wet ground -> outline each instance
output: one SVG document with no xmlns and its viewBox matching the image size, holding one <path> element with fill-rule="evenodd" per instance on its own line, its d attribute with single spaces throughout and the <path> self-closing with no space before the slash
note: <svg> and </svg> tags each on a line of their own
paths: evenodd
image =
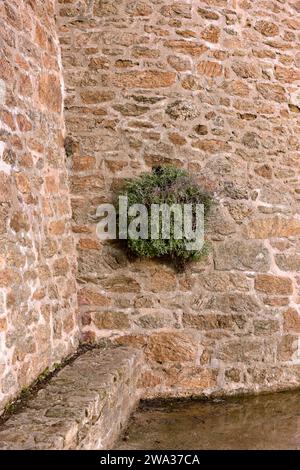
<svg viewBox="0 0 300 470">
<path fill-rule="evenodd" d="M 115 447 L 117 449 L 146 450 L 187 449 L 191 450 L 224 449 L 300 449 L 300 391 L 241 398 L 219 399 L 208 401 L 167 401 L 143 402 L 138 410 L 134 413 L 126 430 Z"/>
</svg>

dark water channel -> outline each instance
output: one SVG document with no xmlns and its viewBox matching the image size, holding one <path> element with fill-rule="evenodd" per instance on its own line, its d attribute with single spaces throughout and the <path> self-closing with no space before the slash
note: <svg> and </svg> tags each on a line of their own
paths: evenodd
<svg viewBox="0 0 300 470">
<path fill-rule="evenodd" d="M 139 408 L 133 415 L 127 428 L 116 445 L 115 449 L 143 449 L 150 450 L 173 449 L 191 449 L 195 450 L 216 449 L 300 449 L 300 391 L 294 391 L 253 397 L 218 399 L 207 401 L 165 401 L 143 402 Z"/>
</svg>

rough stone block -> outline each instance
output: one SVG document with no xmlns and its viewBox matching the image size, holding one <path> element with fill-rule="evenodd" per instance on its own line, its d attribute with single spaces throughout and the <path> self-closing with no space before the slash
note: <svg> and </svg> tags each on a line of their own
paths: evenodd
<svg viewBox="0 0 300 470">
<path fill-rule="evenodd" d="M 287 277 L 277 276 L 272 275 L 268 274 L 258 274 L 255 279 L 255 290 L 268 294 L 283 295 L 289 295 L 293 293 L 293 287 L 291 279 Z"/>
<path fill-rule="evenodd" d="M 268 271 L 270 266 L 269 253 L 262 243 L 251 241 L 229 240 L 216 246 L 214 258 L 215 266 L 216 270 L 230 270 L 234 269 L 244 271 Z"/>
</svg>

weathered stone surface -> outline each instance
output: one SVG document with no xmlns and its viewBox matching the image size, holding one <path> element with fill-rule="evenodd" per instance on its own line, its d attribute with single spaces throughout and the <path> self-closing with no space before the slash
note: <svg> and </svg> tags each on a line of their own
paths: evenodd
<svg viewBox="0 0 300 470">
<path fill-rule="evenodd" d="M 213 43 L 217 43 L 219 42 L 220 32 L 220 28 L 214 25 L 211 25 L 204 29 L 201 35 L 201 38 L 209 42 Z"/>
<path fill-rule="evenodd" d="M 81 171 L 85 171 L 92 170 L 95 166 L 95 158 L 94 158 L 91 156 L 78 156 L 73 158 L 73 163 L 72 168 L 74 172 Z"/>
<path fill-rule="evenodd" d="M 62 100 L 61 83 L 58 77 L 53 75 L 42 74 L 39 79 L 39 98 L 42 105 L 46 107 L 51 111 L 60 112 L 62 108 Z"/>
<path fill-rule="evenodd" d="M 195 126 L 194 131 L 197 133 L 195 134 L 202 135 L 207 135 L 208 133 L 208 129 L 207 125 L 201 124 L 197 124 L 199 125 Z"/>
<path fill-rule="evenodd" d="M 300 272 L 300 254 L 296 254 L 296 253 L 291 254 L 287 253 L 289 254 L 278 254 L 275 256 L 275 260 L 277 265 L 281 270 L 286 271 L 293 271 Z"/>
<path fill-rule="evenodd" d="M 270 264 L 269 254 L 264 245 L 259 242 L 255 242 L 232 240 L 221 243 L 216 246 L 214 259 L 216 270 L 227 270 L 236 269 L 244 271 L 252 270 L 255 271 L 268 271 Z"/>
<path fill-rule="evenodd" d="M 2 203 L 9 202 L 11 198 L 11 194 L 10 179 L 9 175 L 1 171 L 0 174 L 0 202 Z"/>
<path fill-rule="evenodd" d="M 292 282 L 290 278 L 286 277 L 270 275 L 271 274 L 258 274 L 255 279 L 255 289 L 262 292 L 269 294 L 286 295 L 292 294 L 293 290 Z"/>
<path fill-rule="evenodd" d="M 198 57 L 205 53 L 206 52 L 208 48 L 203 44 L 198 43 L 196 42 L 184 40 L 169 40 L 164 43 L 165 47 L 169 48 L 177 52 L 189 55 L 193 57 Z"/>
<path fill-rule="evenodd" d="M 54 271 L 54 275 L 57 276 L 62 276 L 67 275 L 67 274 L 69 270 L 69 264 L 67 259 L 65 258 L 61 258 L 63 259 L 57 259 L 54 263 L 54 267 L 53 265 Z"/>
<path fill-rule="evenodd" d="M 126 12 L 134 16 L 140 16 L 145 17 L 143 16 L 148 16 L 152 13 L 152 9 L 150 5 L 147 4 L 147 2 L 139 1 L 131 1 L 133 2 L 129 2 L 126 8 Z"/>
<path fill-rule="evenodd" d="M 221 347 L 218 353 L 218 358 L 227 363 L 245 363 L 261 361 L 261 357 L 264 357 L 264 361 L 271 361 L 275 359 L 274 345 L 271 341 L 263 339 L 258 338 L 248 339 L 244 338 L 231 341 Z"/>
<path fill-rule="evenodd" d="M 278 360 L 281 361 L 285 362 L 292 361 L 293 357 L 296 352 L 298 348 L 297 339 L 298 338 L 294 336 L 289 334 L 283 335 L 278 346 L 278 353 L 277 351 Z"/>
<path fill-rule="evenodd" d="M 102 294 L 94 290 L 87 288 L 82 288 L 78 293 L 78 299 L 79 305 L 84 305 L 99 306 L 101 307 L 106 306 L 110 304 L 110 300 L 108 296 Z"/>
<path fill-rule="evenodd" d="M 228 290 L 233 291 L 240 291 L 244 292 L 249 290 L 250 282 L 246 274 L 239 272 L 225 272 L 216 271 L 206 274 L 201 280 L 201 286 L 202 286 L 209 291 L 214 292 L 227 292 Z"/>
<path fill-rule="evenodd" d="M 63 221 L 54 221 L 49 224 L 49 226 L 48 230 L 50 235 L 62 235 L 65 231 L 65 222 Z"/>
<path fill-rule="evenodd" d="M 152 334 L 149 338 L 147 343 L 147 347 L 145 351 L 146 356 L 150 359 L 160 363 L 169 362 L 187 362 L 195 359 L 196 351 L 196 344 L 191 337 L 186 334 L 175 331 L 171 332 L 160 332 Z"/>
<path fill-rule="evenodd" d="M 285 89 L 281 85 L 275 84 L 262 83 L 258 83 L 257 85 L 257 89 L 259 93 L 260 93 L 262 97 L 268 100 L 275 101 L 280 103 L 285 101 L 286 99 Z"/>
<path fill-rule="evenodd" d="M 197 67 L 198 74 L 206 76 L 209 77 L 218 77 L 222 75 L 222 71 L 223 69 L 222 65 L 216 62 L 208 61 L 200 61 Z"/>
<path fill-rule="evenodd" d="M 191 17 L 191 5 L 187 4 L 183 2 L 174 2 L 173 4 L 164 6 L 160 10 L 161 13 L 165 16 L 175 17 L 186 18 L 190 19 Z"/>
<path fill-rule="evenodd" d="M 166 381 L 167 385 L 171 386 L 175 385 L 181 389 L 189 391 L 193 391 L 193 393 L 200 394 L 205 391 L 215 389 L 217 385 L 217 370 L 213 369 L 198 367 L 186 367 L 179 370 L 175 367 L 166 368 Z"/>
<path fill-rule="evenodd" d="M 237 74 L 236 75 L 242 78 L 247 79 L 256 79 L 260 77 L 260 71 L 256 64 L 244 62 L 235 62 L 232 66 L 233 71 Z"/>
<path fill-rule="evenodd" d="M 202 17 L 206 19 L 213 20 L 218 20 L 219 18 L 219 16 L 217 12 L 210 10 L 209 10 L 202 8 L 197 8 L 197 13 Z"/>
<path fill-rule="evenodd" d="M 211 310 L 217 310 L 223 313 L 231 313 L 235 312 L 242 313 L 257 312 L 260 310 L 260 306 L 255 297 L 248 294 L 234 293 L 227 293 L 225 294 L 217 294 L 211 297 L 205 305 L 206 309 Z M 243 317 L 240 318 L 243 324 Z M 240 320 L 237 316 L 235 320 Z"/>
<path fill-rule="evenodd" d="M 89 176 L 73 176 L 71 180 L 71 187 L 73 192 L 76 193 L 81 193 L 85 192 L 89 193 L 91 191 L 97 192 L 103 188 L 103 178 L 100 176 L 93 175 Z"/>
<path fill-rule="evenodd" d="M 294 308 L 290 308 L 285 311 L 283 315 L 284 321 L 284 331 L 289 333 L 290 332 L 300 333 L 300 316 L 297 310 L 293 309 Z"/>
<path fill-rule="evenodd" d="M 273 174 L 272 168 L 270 165 L 266 164 L 259 166 L 254 169 L 255 173 L 262 177 L 269 179 L 271 179 Z"/>
<path fill-rule="evenodd" d="M 255 335 L 266 335 L 268 336 L 273 333 L 279 333 L 280 331 L 281 326 L 278 320 L 268 319 L 262 319 L 258 320 L 254 320 L 253 324 L 254 328 L 254 331 Z"/>
<path fill-rule="evenodd" d="M 173 120 L 179 119 L 188 120 L 196 118 L 199 114 L 199 109 L 198 109 L 193 101 L 189 101 L 177 100 L 167 106 L 166 111 L 166 112 Z"/>
<path fill-rule="evenodd" d="M 207 140 L 209 139 L 201 139 L 194 141 L 195 142 L 191 145 L 195 148 L 212 154 L 217 153 L 227 152 L 231 150 L 231 149 L 230 145 L 226 142 L 221 140 L 213 139 Z"/>
<path fill-rule="evenodd" d="M 130 326 L 130 322 L 127 315 L 125 313 L 116 311 L 105 311 L 103 312 L 93 312 L 90 314 L 93 322 L 98 329 L 120 330 L 124 329 L 128 329 Z"/>
<path fill-rule="evenodd" d="M 219 329 L 234 329 L 235 325 L 240 323 L 242 326 L 244 322 L 242 317 L 236 317 L 233 315 L 224 315 L 212 314 L 196 315 L 187 313 L 183 313 L 183 322 L 184 326 L 199 329 L 200 331 L 204 330 Z"/>
<path fill-rule="evenodd" d="M 226 88 L 227 88 L 228 93 L 234 95 L 244 97 L 242 96 L 247 97 L 249 94 L 250 90 L 248 86 L 244 81 L 240 80 L 234 80 L 229 83 Z"/>
<path fill-rule="evenodd" d="M 298 235 L 300 234 L 300 220 L 294 218 L 292 219 L 284 217 L 278 216 L 271 216 L 264 218 L 258 218 L 249 222 L 249 223 L 246 227 L 246 233 L 249 238 L 265 239 L 273 237 L 288 237 Z"/>
<path fill-rule="evenodd" d="M 112 16 L 116 15 L 118 10 L 116 5 L 112 2 L 109 0 L 96 0 L 93 11 L 94 15 L 102 17 L 103 16 Z"/>
<path fill-rule="evenodd" d="M 163 88 L 171 86 L 175 81 L 176 75 L 172 72 L 166 72 L 158 70 L 150 70 L 148 71 L 142 71 L 128 72 L 114 75 L 114 76 L 109 78 L 107 84 L 111 83 L 119 87 L 125 88 L 129 87 L 134 88 L 144 88 L 148 89 Z"/>
<path fill-rule="evenodd" d="M 142 328 L 147 329 L 154 329 L 166 327 L 171 327 L 175 326 L 176 321 L 175 317 L 172 312 L 166 309 L 161 308 L 156 310 L 152 308 L 140 308 L 139 311 L 139 317 L 134 319 L 134 324 Z"/>
<path fill-rule="evenodd" d="M 243 137 L 242 142 L 244 145 L 252 149 L 258 149 L 260 145 L 259 137 L 257 133 L 253 132 L 247 132 Z"/>
<path fill-rule="evenodd" d="M 267 296 L 262 299 L 265 305 L 267 305 L 273 307 L 280 307 L 289 305 L 289 298 L 287 297 L 281 297 Z"/>
<path fill-rule="evenodd" d="M 127 103 L 123 105 L 118 105 L 114 106 L 114 109 L 122 114 L 122 115 L 127 116 L 139 116 L 144 114 L 150 109 L 147 107 L 143 106 L 139 106 L 135 104 L 129 103 Z"/>
<path fill-rule="evenodd" d="M 98 91 L 88 90 L 81 93 L 81 98 L 83 103 L 86 104 L 95 104 L 104 102 L 111 101 L 114 97 L 115 96 L 113 92 L 104 90 L 102 91 L 96 90 Z"/>
<path fill-rule="evenodd" d="M 185 58 L 183 58 L 179 56 L 174 55 L 170 55 L 167 60 L 169 64 L 170 65 L 177 71 L 182 71 L 180 72 L 186 71 L 191 69 L 191 65 L 189 60 Z"/>
<path fill-rule="evenodd" d="M 154 292 L 170 291 L 172 292 L 176 288 L 177 284 L 176 276 L 171 272 L 170 272 L 163 270 L 156 270 L 158 271 L 154 272 L 148 281 L 146 287 L 147 290 Z"/>
<path fill-rule="evenodd" d="M 225 371 L 225 377 L 234 382 L 240 382 L 240 373 L 239 369 L 234 368 L 230 368 Z"/>
<path fill-rule="evenodd" d="M 289 68 L 278 66 L 275 69 L 275 75 L 278 80 L 287 83 L 292 83 L 300 80 L 300 70 L 293 68 Z"/>
<path fill-rule="evenodd" d="M 224 207 L 216 206 L 211 209 L 210 214 L 210 219 L 209 226 L 206 227 L 206 234 L 209 235 L 215 239 L 217 239 L 220 237 L 232 234 L 236 232 L 236 226 L 235 222 L 231 219 L 229 214 Z"/>
<path fill-rule="evenodd" d="M 185 138 L 179 134 L 177 133 L 170 133 L 169 136 L 169 140 L 175 145 L 181 146 L 186 144 L 187 142 Z"/>
<path fill-rule="evenodd" d="M 134 279 L 127 276 L 116 276 L 111 278 L 106 281 L 103 281 L 103 285 L 104 285 L 108 292 L 139 292 L 140 290 L 140 286 L 138 282 Z"/>
<path fill-rule="evenodd" d="M 279 32 L 279 27 L 275 24 L 271 22 L 265 21 L 261 20 L 263 21 L 258 21 L 255 26 L 255 29 L 265 36 L 276 36 Z"/>
<path fill-rule="evenodd" d="M 116 337 L 117 338 L 113 339 L 113 344 L 118 345 L 140 349 L 145 348 L 147 343 L 147 336 L 146 336 L 142 334 L 124 334 L 124 335 Z"/>
</svg>

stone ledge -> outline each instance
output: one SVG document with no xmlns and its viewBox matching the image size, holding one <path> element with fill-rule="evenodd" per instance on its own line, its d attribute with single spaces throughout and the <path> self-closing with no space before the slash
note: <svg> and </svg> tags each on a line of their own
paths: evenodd
<svg viewBox="0 0 300 470">
<path fill-rule="evenodd" d="M 105 449 L 111 446 L 130 415 L 139 398 L 136 391 L 142 364 L 142 353 L 134 349 L 121 347 L 107 350 L 95 349 L 87 352 L 63 369 L 31 400 L 24 409 L 17 414 L 10 417 L 0 428 L 0 450 L 10 450 L 33 449 L 35 450 Z"/>
</svg>

